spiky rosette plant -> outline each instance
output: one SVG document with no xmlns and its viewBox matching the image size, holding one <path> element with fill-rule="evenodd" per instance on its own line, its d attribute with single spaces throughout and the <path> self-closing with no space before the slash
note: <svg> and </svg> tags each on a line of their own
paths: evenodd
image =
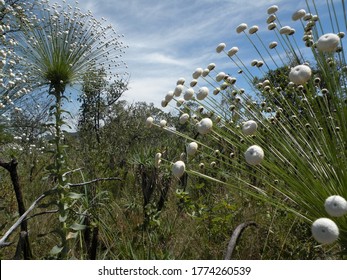
<svg viewBox="0 0 347 280">
<path fill-rule="evenodd" d="M 345 5 L 336 1 L 327 2 L 325 9 L 326 13 L 318 13 L 319 7 L 313 2 L 306 7 L 293 13 L 293 27 L 280 25 L 278 6 L 272 6 L 268 9 L 265 28 L 268 33 L 265 40 L 258 34 L 259 26 L 248 27 L 244 22 L 236 27 L 237 36 L 243 36 L 254 49 L 254 53 L 247 53 L 248 62 L 242 58 L 242 49 L 235 46 L 228 49 L 225 43 L 218 44 L 215 51 L 230 61 L 230 68 L 218 70 L 215 63 L 211 63 L 202 68 L 197 68 L 192 75 L 193 80 L 187 84 L 184 78 L 178 80 L 175 89 L 167 94 L 162 102 L 164 107 L 175 101 L 174 108 L 180 113 L 179 122 L 195 129 L 195 135 L 188 135 L 168 126 L 162 127 L 147 118 L 147 124 L 165 129 L 186 139 L 187 149 L 186 154 L 166 164 L 171 165 L 174 176 L 181 177 L 185 172 L 191 175 L 203 177 L 240 191 L 296 214 L 312 226 L 312 235 L 321 244 L 339 244 L 343 253 L 347 255 L 347 125 L 346 66 L 342 27 L 347 25 Z M 321 22 L 320 15 L 328 21 Z M 193 145 L 195 152 L 190 152 Z M 162 159 L 160 165 L 166 163 Z"/>
<path fill-rule="evenodd" d="M 35 10 L 36 20 L 28 22 L 23 25 L 23 32 L 18 34 L 17 39 L 18 44 L 15 51 L 22 56 L 22 64 L 30 75 L 29 81 L 34 89 L 38 91 L 47 91 L 48 95 L 53 97 L 55 101 L 51 109 L 51 115 L 55 117 L 52 126 L 54 132 L 53 139 L 55 146 L 55 162 L 48 168 L 54 177 L 57 184 L 54 189 L 58 196 L 56 203 L 59 210 L 59 220 L 61 225 L 58 231 L 62 243 L 54 248 L 53 253 L 59 253 L 62 258 L 66 258 L 68 251 L 68 240 L 73 232 L 83 229 L 83 225 L 76 224 L 71 225 L 68 216 L 72 202 L 71 198 L 76 196 L 70 194 L 69 186 L 64 175 L 68 170 L 67 160 L 64 151 L 65 147 L 62 142 L 64 121 L 64 116 L 63 103 L 68 87 L 81 83 L 86 73 L 92 69 L 102 69 L 110 80 L 117 79 L 121 76 L 126 75 L 125 69 L 127 65 L 120 59 L 126 47 L 120 39 L 124 36 L 118 34 L 112 26 L 104 26 L 104 20 L 100 21 L 94 18 L 91 12 L 84 13 L 76 6 L 67 5 L 49 4 L 49 1 L 41 1 L 37 6 L 39 10 Z"/>
</svg>

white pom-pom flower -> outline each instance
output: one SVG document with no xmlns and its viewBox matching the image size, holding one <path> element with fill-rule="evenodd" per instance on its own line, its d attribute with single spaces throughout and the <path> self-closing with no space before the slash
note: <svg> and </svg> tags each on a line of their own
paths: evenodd
<svg viewBox="0 0 347 280">
<path fill-rule="evenodd" d="M 248 136 L 250 135 L 254 135 L 257 130 L 258 125 L 257 124 L 254 120 L 251 120 L 244 122 L 242 126 L 242 130 L 243 134 Z"/>
<path fill-rule="evenodd" d="M 246 23 L 243 23 L 237 26 L 236 31 L 238 34 L 246 30 L 248 27 Z"/>
<path fill-rule="evenodd" d="M 184 99 L 185 100 L 187 101 L 192 99 L 194 95 L 194 89 L 190 88 L 188 88 L 185 92 L 184 97 L 183 95 Z"/>
<path fill-rule="evenodd" d="M 239 48 L 237 47 L 233 47 L 227 52 L 229 53 L 227 53 L 229 57 L 230 57 L 236 54 L 239 50 Z"/>
<path fill-rule="evenodd" d="M 178 178 L 182 177 L 185 171 L 185 163 L 182 161 L 177 161 L 173 164 L 172 168 L 172 172 L 174 176 Z"/>
<path fill-rule="evenodd" d="M 340 217 L 346 214 L 347 214 L 347 203 L 346 199 L 342 197 L 337 195 L 334 195 L 327 198 L 324 205 L 325 207 L 326 212 L 331 216 L 334 217 Z"/>
<path fill-rule="evenodd" d="M 197 68 L 193 73 L 192 75 L 193 79 L 197 79 L 202 75 L 203 71 L 203 69 L 201 68 Z"/>
<path fill-rule="evenodd" d="M 306 15 L 306 11 L 303 9 L 301 9 L 297 11 L 292 15 L 292 20 L 295 21 L 296 21 L 302 18 Z"/>
<path fill-rule="evenodd" d="M 212 120 L 209 118 L 205 118 L 198 122 L 197 125 L 197 131 L 201 134 L 203 135 L 208 133 L 212 130 L 213 124 Z"/>
<path fill-rule="evenodd" d="M 276 41 L 274 41 L 269 44 L 269 48 L 272 49 L 276 48 L 278 44 Z"/>
<path fill-rule="evenodd" d="M 196 142 L 192 142 L 188 144 L 186 148 L 187 154 L 191 156 L 195 154 L 197 152 L 198 148 L 198 144 Z"/>
<path fill-rule="evenodd" d="M 193 87 L 198 83 L 197 79 L 193 79 L 190 83 L 190 87 Z"/>
<path fill-rule="evenodd" d="M 167 126 L 167 121 L 165 120 L 161 120 L 160 123 L 160 127 L 162 127 L 162 128 Z"/>
<path fill-rule="evenodd" d="M 313 222 L 313 223 L 311 228 L 312 234 L 315 240 L 320 243 L 323 244 L 330 244 L 334 242 L 338 239 L 339 235 L 339 230 L 335 222 L 330 219 L 326 218 L 320 218 Z"/>
<path fill-rule="evenodd" d="M 211 63 L 207 66 L 207 70 L 208 68 L 211 72 L 214 68 L 215 70 L 216 64 L 215 63 Z"/>
<path fill-rule="evenodd" d="M 216 77 L 216 81 L 219 82 L 223 80 L 226 75 L 224 72 L 219 72 Z"/>
<path fill-rule="evenodd" d="M 250 26 L 249 33 L 250 34 L 252 34 L 256 33 L 259 29 L 260 28 L 256 25 L 255 25 L 251 27 Z"/>
<path fill-rule="evenodd" d="M 267 10 L 267 13 L 270 14 L 276 13 L 278 10 L 278 6 L 276 5 L 272 5 L 274 6 L 270 6 Z"/>
<path fill-rule="evenodd" d="M 340 37 L 337 35 L 332 33 L 328 33 L 321 36 L 316 43 L 317 49 L 323 52 L 335 52 L 340 42 Z"/>
<path fill-rule="evenodd" d="M 245 159 L 248 164 L 253 165 L 257 165 L 261 163 L 264 157 L 264 153 L 263 149 L 260 146 L 256 145 L 252 145 L 254 146 L 250 146 L 246 151 L 244 155 L 245 155 Z"/>
<path fill-rule="evenodd" d="M 153 117 L 148 117 L 146 120 L 146 127 L 151 127 L 152 126 L 154 121 Z"/>
<path fill-rule="evenodd" d="M 206 77 L 210 72 L 211 71 L 207 68 L 205 69 L 204 69 L 201 75 L 202 77 Z"/>
<path fill-rule="evenodd" d="M 206 87 L 201 87 L 198 92 L 197 94 L 197 98 L 198 100 L 202 100 L 206 98 L 207 97 L 209 93 L 209 89 Z"/>
<path fill-rule="evenodd" d="M 220 43 L 216 48 L 216 52 L 219 53 L 223 51 L 225 49 L 226 45 L 225 43 Z"/>
<path fill-rule="evenodd" d="M 165 97 L 165 101 L 168 102 L 169 102 L 173 99 L 174 93 L 173 91 L 169 91 L 166 95 Z"/>
<path fill-rule="evenodd" d="M 178 85 L 183 85 L 185 82 L 185 78 L 179 78 L 176 83 Z"/>
<path fill-rule="evenodd" d="M 289 35 L 291 33 L 292 29 L 290 26 L 283 26 L 279 31 L 279 33 L 285 35 Z"/>
<path fill-rule="evenodd" d="M 179 123 L 181 124 L 185 124 L 188 120 L 189 118 L 189 114 L 185 113 L 181 115 L 179 119 Z"/>
<path fill-rule="evenodd" d="M 305 83 L 311 78 L 312 72 L 310 67 L 306 65 L 298 65 L 291 69 L 289 76 L 290 81 L 297 85 L 301 85 Z"/>
<path fill-rule="evenodd" d="M 177 97 L 179 97 L 183 91 L 184 87 L 184 86 L 180 84 L 176 86 L 174 90 L 174 95 Z"/>
</svg>

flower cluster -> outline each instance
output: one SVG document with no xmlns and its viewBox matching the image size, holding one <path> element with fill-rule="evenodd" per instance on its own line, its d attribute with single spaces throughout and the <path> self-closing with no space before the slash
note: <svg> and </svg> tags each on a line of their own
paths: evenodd
<svg viewBox="0 0 347 280">
<path fill-rule="evenodd" d="M 245 22 L 235 28 L 237 36 L 244 36 L 254 49 L 250 62 L 242 60 L 242 47 L 232 46 L 229 51 L 225 42 L 218 44 L 215 50 L 218 55 L 222 55 L 231 62 L 230 69 L 218 69 L 215 63 L 194 69 L 190 83 L 183 78 L 178 79 L 175 87 L 162 101 L 162 107 L 170 106 L 170 102 L 177 102 L 172 106 L 178 113 L 181 127 L 161 126 L 149 118 L 147 124 L 159 127 L 178 135 L 186 140 L 186 156 L 171 164 L 174 176 L 179 178 L 185 173 L 210 179 L 277 205 L 312 222 L 312 235 L 318 242 L 330 244 L 343 234 L 341 245 L 347 249 L 347 223 L 341 219 L 333 221 L 326 218 L 317 219 L 327 213 L 335 218 L 346 214 L 346 202 L 342 197 L 347 197 L 347 191 L 344 185 L 346 170 L 347 154 L 346 93 L 346 64 L 342 44 L 343 32 L 334 33 L 342 18 L 330 16 L 331 28 L 321 23 L 316 6 L 298 10 L 292 14 L 293 26 L 282 26 L 279 19 L 279 9 L 276 5 L 269 7 L 265 21 L 269 35 L 263 40 L 258 33 L 261 28 L 257 25 L 249 27 Z M 327 3 L 329 9 L 344 9 L 344 5 L 337 7 L 336 3 Z M 325 208 L 320 206 L 327 196 Z M 298 43 L 300 33 L 303 46 Z M 268 39 L 272 34 L 276 40 Z M 255 175 L 258 180 L 251 180 Z M 296 30 L 296 24 L 300 29 Z"/>
</svg>

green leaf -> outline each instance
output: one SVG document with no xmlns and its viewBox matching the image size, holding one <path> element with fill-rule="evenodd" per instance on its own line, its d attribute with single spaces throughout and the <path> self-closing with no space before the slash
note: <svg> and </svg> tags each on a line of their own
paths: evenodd
<svg viewBox="0 0 347 280">
<path fill-rule="evenodd" d="M 85 229 L 86 227 L 86 225 L 75 223 L 74 224 L 70 226 L 70 228 L 76 231 L 80 231 Z"/>
<path fill-rule="evenodd" d="M 63 249 L 63 247 L 60 247 L 56 245 L 56 246 L 53 247 L 50 252 L 51 255 L 56 255 L 60 253 Z"/>
<path fill-rule="evenodd" d="M 68 197 L 72 198 L 73 199 L 79 199 L 84 196 L 84 194 L 74 193 L 75 192 L 70 192 L 69 194 L 68 192 Z"/>
</svg>

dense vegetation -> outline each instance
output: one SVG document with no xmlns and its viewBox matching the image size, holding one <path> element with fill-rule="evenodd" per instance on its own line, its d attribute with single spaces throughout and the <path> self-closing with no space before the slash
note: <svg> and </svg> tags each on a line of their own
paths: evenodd
<svg viewBox="0 0 347 280">
<path fill-rule="evenodd" d="M 171 113 L 142 102 L 130 104 L 120 99 L 128 86 L 129 79 L 123 63 L 113 59 L 126 48 L 111 28 L 105 27 L 89 13 L 83 14 L 75 8 L 32 1 L 0 1 L 1 76 L 0 95 L 0 180 L 1 184 L 0 207 L 0 259 L 222 259 L 227 256 L 236 259 L 335 259 L 345 257 L 347 224 L 345 212 L 334 220 L 339 226 L 340 236 L 329 242 L 312 236 L 311 224 L 317 219 L 325 216 L 324 201 L 331 195 L 347 198 L 345 183 L 347 126 L 345 122 L 346 108 L 344 57 L 342 42 L 343 33 L 334 34 L 330 50 L 317 43 L 323 30 L 316 26 L 317 18 L 301 10 L 294 15 L 304 24 L 306 48 L 312 50 L 314 63 L 308 64 L 299 50 L 292 46 L 293 28 L 277 30 L 284 48 L 283 65 L 277 65 L 272 54 L 273 67 L 269 67 L 264 59 L 251 62 L 253 68 L 244 65 L 237 57 L 238 47 L 225 52 L 223 42 L 215 50 L 231 59 L 239 73 L 255 92 L 249 93 L 236 85 L 236 78 L 223 72 L 213 73 L 215 66 L 211 63 L 206 69 L 196 68 L 190 86 L 180 79 L 174 91 L 168 93 L 162 103 L 165 108 L 169 102 L 176 102 L 177 113 Z M 80 105 L 77 131 L 69 129 L 71 114 L 68 110 L 69 96 L 78 93 Z M 240 24 L 236 33 L 244 32 L 252 44 L 256 45 L 250 36 L 258 31 L 255 25 L 245 33 L 247 26 Z M 269 7 L 269 30 L 276 19 L 277 7 Z M 212 87 L 213 96 L 207 87 L 193 88 L 202 79 Z M 257 157 L 248 157 L 247 148 L 256 144 Z M 300 65 L 301 76 L 295 78 L 291 70 Z M 329 15 L 338 25 L 341 19 Z M 228 244 L 236 248 L 227 252 Z"/>
</svg>

